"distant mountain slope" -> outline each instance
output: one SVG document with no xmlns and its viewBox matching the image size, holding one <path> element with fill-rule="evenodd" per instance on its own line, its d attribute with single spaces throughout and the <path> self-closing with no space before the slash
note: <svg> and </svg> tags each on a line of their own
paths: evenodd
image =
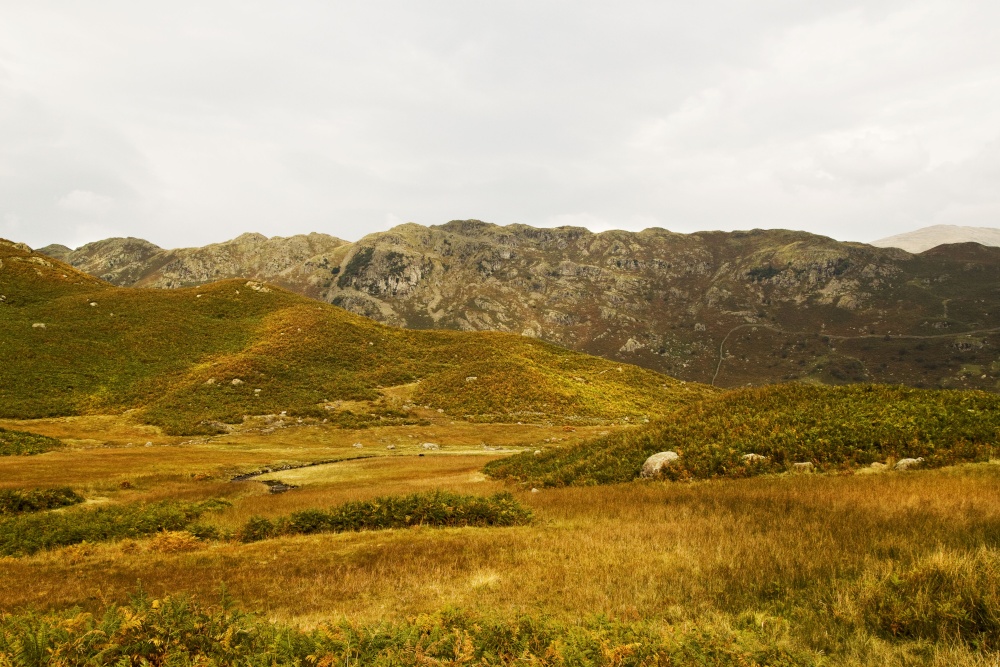
<svg viewBox="0 0 1000 667">
<path fill-rule="evenodd" d="M 872 246 L 900 248 L 912 253 L 920 253 L 940 245 L 974 242 L 982 245 L 996 247 L 1000 246 L 1000 229 L 992 228 L 948 225 L 934 225 L 909 232 L 880 239 L 871 243 Z"/>
<path fill-rule="evenodd" d="M 498 333 L 424 332 L 388 327 L 330 305 L 254 281 L 228 280 L 188 289 L 166 290 L 117 288 L 18 244 L 0 240 L 0 417 L 27 418 L 139 409 L 146 420 L 175 433 L 212 432 L 223 422 L 240 422 L 244 415 L 278 413 L 335 415 L 326 408 L 338 400 L 378 400 L 384 387 L 410 384 L 407 400 L 443 410 L 446 414 L 477 420 L 533 420 L 553 418 L 567 421 L 645 418 L 709 395 L 710 388 L 681 382 L 652 371 L 581 354 L 524 337 Z"/>
<path fill-rule="evenodd" d="M 145 240 L 134 238 L 113 238 L 91 243 L 74 250 L 58 245 L 47 246 L 39 251 L 113 284 L 123 286 L 170 288 L 192 286 L 227 278 L 253 278 L 296 288 L 309 279 L 307 260 L 345 245 L 346 241 L 324 234 L 313 234 L 269 238 L 260 234 L 246 233 L 230 241 L 201 247 L 165 250 Z"/>
<path fill-rule="evenodd" d="M 468 219 L 429 227 L 409 223 L 325 251 L 268 278 L 298 292 L 392 325 L 420 329 L 498 330 L 540 338 L 577 350 L 650 368 L 679 378 L 730 387 L 793 380 L 838 383 L 861 381 L 1000 390 L 1000 249 L 973 244 L 944 246 L 920 255 L 787 230 L 677 234 L 662 229 L 594 233 L 581 228 L 538 229 L 522 225 L 500 226 Z M 140 281 L 117 284 L 170 285 L 168 276 L 151 264 Z M 209 265 L 187 273 L 192 278 L 210 273 Z M 84 267 L 86 253 L 81 248 L 72 262 Z"/>
</svg>

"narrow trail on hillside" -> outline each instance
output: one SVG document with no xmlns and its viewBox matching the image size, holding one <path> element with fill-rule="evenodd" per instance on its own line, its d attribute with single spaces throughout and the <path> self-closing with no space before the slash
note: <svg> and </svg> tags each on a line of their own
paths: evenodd
<svg viewBox="0 0 1000 667">
<path fill-rule="evenodd" d="M 789 331 L 771 325 L 746 323 L 736 326 L 729 330 L 719 346 L 719 355 L 716 369 L 710 384 L 714 387 L 725 358 L 724 347 L 730 336 L 738 330 L 748 328 L 757 328 L 766 329 L 784 335 L 811 336 L 819 336 L 834 340 L 886 339 L 913 340 L 953 338 L 963 336 L 996 333 L 1000 333 L 1000 327 L 942 334 L 926 335 L 904 334 L 867 334 L 851 336 L 831 334 L 811 331 Z"/>
</svg>

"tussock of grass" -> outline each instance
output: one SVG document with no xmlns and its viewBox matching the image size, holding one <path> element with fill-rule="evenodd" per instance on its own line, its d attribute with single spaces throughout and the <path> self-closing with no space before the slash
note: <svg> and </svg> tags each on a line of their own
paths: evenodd
<svg viewBox="0 0 1000 667">
<path fill-rule="evenodd" d="M 924 639 L 934 641 L 960 641 L 982 648 L 995 650 L 1000 648 L 1000 553 L 993 549 L 982 548 L 972 552 L 941 549 L 910 564 L 884 563 L 867 571 L 839 600 L 838 615 L 853 620 L 890 639 Z"/>
<path fill-rule="evenodd" d="M 220 424 L 241 422 L 245 415 L 316 412 L 328 401 L 372 401 L 380 398 L 382 388 L 420 382 L 414 399 L 453 416 L 492 421 L 556 418 L 568 420 L 614 420 L 661 414 L 714 392 L 704 385 L 684 384 L 657 373 L 572 352 L 529 338 L 504 333 L 397 330 L 275 287 L 261 292 L 236 279 L 188 289 L 152 290 L 111 287 L 61 263 L 0 243 L 0 292 L 6 296 L 0 321 L 0 416 L 23 419 L 140 409 L 143 419 L 170 434 L 220 433 Z"/>
<path fill-rule="evenodd" d="M 314 630 L 301 630 L 270 622 L 261 616 L 229 609 L 202 606 L 179 597 L 154 600 L 139 596 L 128 605 L 111 607 L 99 616 L 75 611 L 45 615 L 28 613 L 0 616 L 0 651 L 13 667 L 57 663 L 62 664 L 219 664 L 264 665 L 291 664 L 393 666 L 440 665 L 677 665 L 708 664 L 719 667 L 755 665 L 785 666 L 818 664 L 813 653 L 793 649 L 757 628 L 733 629 L 720 624 L 679 629 L 644 623 L 622 623 L 599 617 L 574 625 L 528 614 L 511 620 L 500 620 L 459 610 L 448 610 L 394 624 L 362 625 L 347 622 L 327 623 Z"/>
<path fill-rule="evenodd" d="M 664 470 L 664 477 L 673 480 L 744 476 L 787 471 L 794 462 L 811 462 L 819 470 L 845 470 L 877 462 L 907 457 L 924 457 L 924 467 L 937 467 L 962 462 L 988 460 L 1000 443 L 1000 396 L 985 393 L 864 385 L 838 387 L 781 385 L 732 391 L 691 406 L 640 429 L 615 434 L 563 450 L 553 450 L 538 456 L 524 454 L 489 463 L 485 471 L 492 476 L 546 486 L 619 483 L 638 478 L 644 460 L 656 452 L 674 450 L 681 458 Z M 755 460 L 743 459 L 745 454 L 756 454 L 766 458 Z"/>
<path fill-rule="evenodd" d="M 499 493 L 488 497 L 460 494 L 444 491 L 396 496 L 386 496 L 367 501 L 348 502 L 329 511 L 311 509 L 295 512 L 290 517 L 272 521 L 262 517 L 252 517 L 238 534 L 243 542 L 252 542 L 282 535 L 404 528 L 417 526 L 456 527 L 514 526 L 529 523 L 532 515 L 530 510 L 521 506 L 510 493 Z"/>
<path fill-rule="evenodd" d="M 176 531 L 189 528 L 205 512 L 229 505 L 223 501 L 215 500 L 198 503 L 186 503 L 171 501 L 149 504 L 142 503 L 111 506 L 58 513 L 25 514 L 0 521 L 0 556 L 25 556 L 47 549 L 86 542 L 97 542 L 140 537 L 164 531 Z"/>
<path fill-rule="evenodd" d="M 30 455 L 43 453 L 63 446 L 62 442 L 54 438 L 28 432 L 0 428 L 0 456 L 23 455 Z"/>
<path fill-rule="evenodd" d="M 22 490 L 13 489 L 5 490 L 0 490 L 0 516 L 29 513 L 69 506 L 83 502 L 84 498 L 68 487 L 63 488 Z"/>
</svg>

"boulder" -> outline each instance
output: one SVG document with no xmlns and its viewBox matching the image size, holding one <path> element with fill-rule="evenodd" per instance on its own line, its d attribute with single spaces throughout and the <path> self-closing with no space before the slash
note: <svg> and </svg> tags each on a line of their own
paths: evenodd
<svg viewBox="0 0 1000 667">
<path fill-rule="evenodd" d="M 673 462 L 679 459 L 679 455 L 673 451 L 665 451 L 650 456 L 643 464 L 641 473 L 641 477 L 646 478 L 651 478 L 659 475 L 665 467 L 669 466 Z"/>
<path fill-rule="evenodd" d="M 897 461 L 894 467 L 895 470 L 906 470 L 920 466 L 924 461 L 923 457 L 919 457 L 917 458 L 904 458 Z"/>
<path fill-rule="evenodd" d="M 439 449 L 439 445 L 435 443 L 427 442 L 421 444 L 421 447 L 426 450 L 435 450 Z"/>
</svg>

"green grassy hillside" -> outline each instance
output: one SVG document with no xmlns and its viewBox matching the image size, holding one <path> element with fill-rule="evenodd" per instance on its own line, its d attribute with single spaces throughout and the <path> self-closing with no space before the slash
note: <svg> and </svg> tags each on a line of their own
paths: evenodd
<svg viewBox="0 0 1000 667">
<path fill-rule="evenodd" d="M 600 438 L 569 449 L 554 449 L 538 456 L 520 455 L 490 463 L 486 471 L 493 476 L 548 486 L 618 483 L 638 478 L 645 459 L 657 452 L 673 450 L 681 457 L 666 469 L 664 477 L 674 480 L 720 477 L 738 477 L 789 470 L 796 462 L 811 462 L 817 470 L 844 470 L 905 457 L 924 457 L 923 466 L 932 467 L 963 461 L 986 460 L 1000 448 L 1000 397 L 985 393 L 864 385 L 840 387 L 781 385 L 732 391 L 688 407 L 646 427 Z M 744 460 L 746 454 L 757 454 L 764 459 Z"/>
<path fill-rule="evenodd" d="M 11 242 L 0 242 L 0 417 L 31 418 L 140 409 L 143 418 L 171 433 L 205 433 L 242 420 L 243 415 L 314 411 L 323 404 L 339 400 L 378 400 L 382 388 L 418 382 L 411 399 L 455 416 L 486 420 L 577 419 L 637 419 L 666 412 L 710 394 L 709 387 L 679 382 L 658 373 L 582 355 L 529 338 L 495 333 L 425 332 L 391 328 L 277 288 L 236 280 L 172 291 L 116 288 Z"/>
</svg>

